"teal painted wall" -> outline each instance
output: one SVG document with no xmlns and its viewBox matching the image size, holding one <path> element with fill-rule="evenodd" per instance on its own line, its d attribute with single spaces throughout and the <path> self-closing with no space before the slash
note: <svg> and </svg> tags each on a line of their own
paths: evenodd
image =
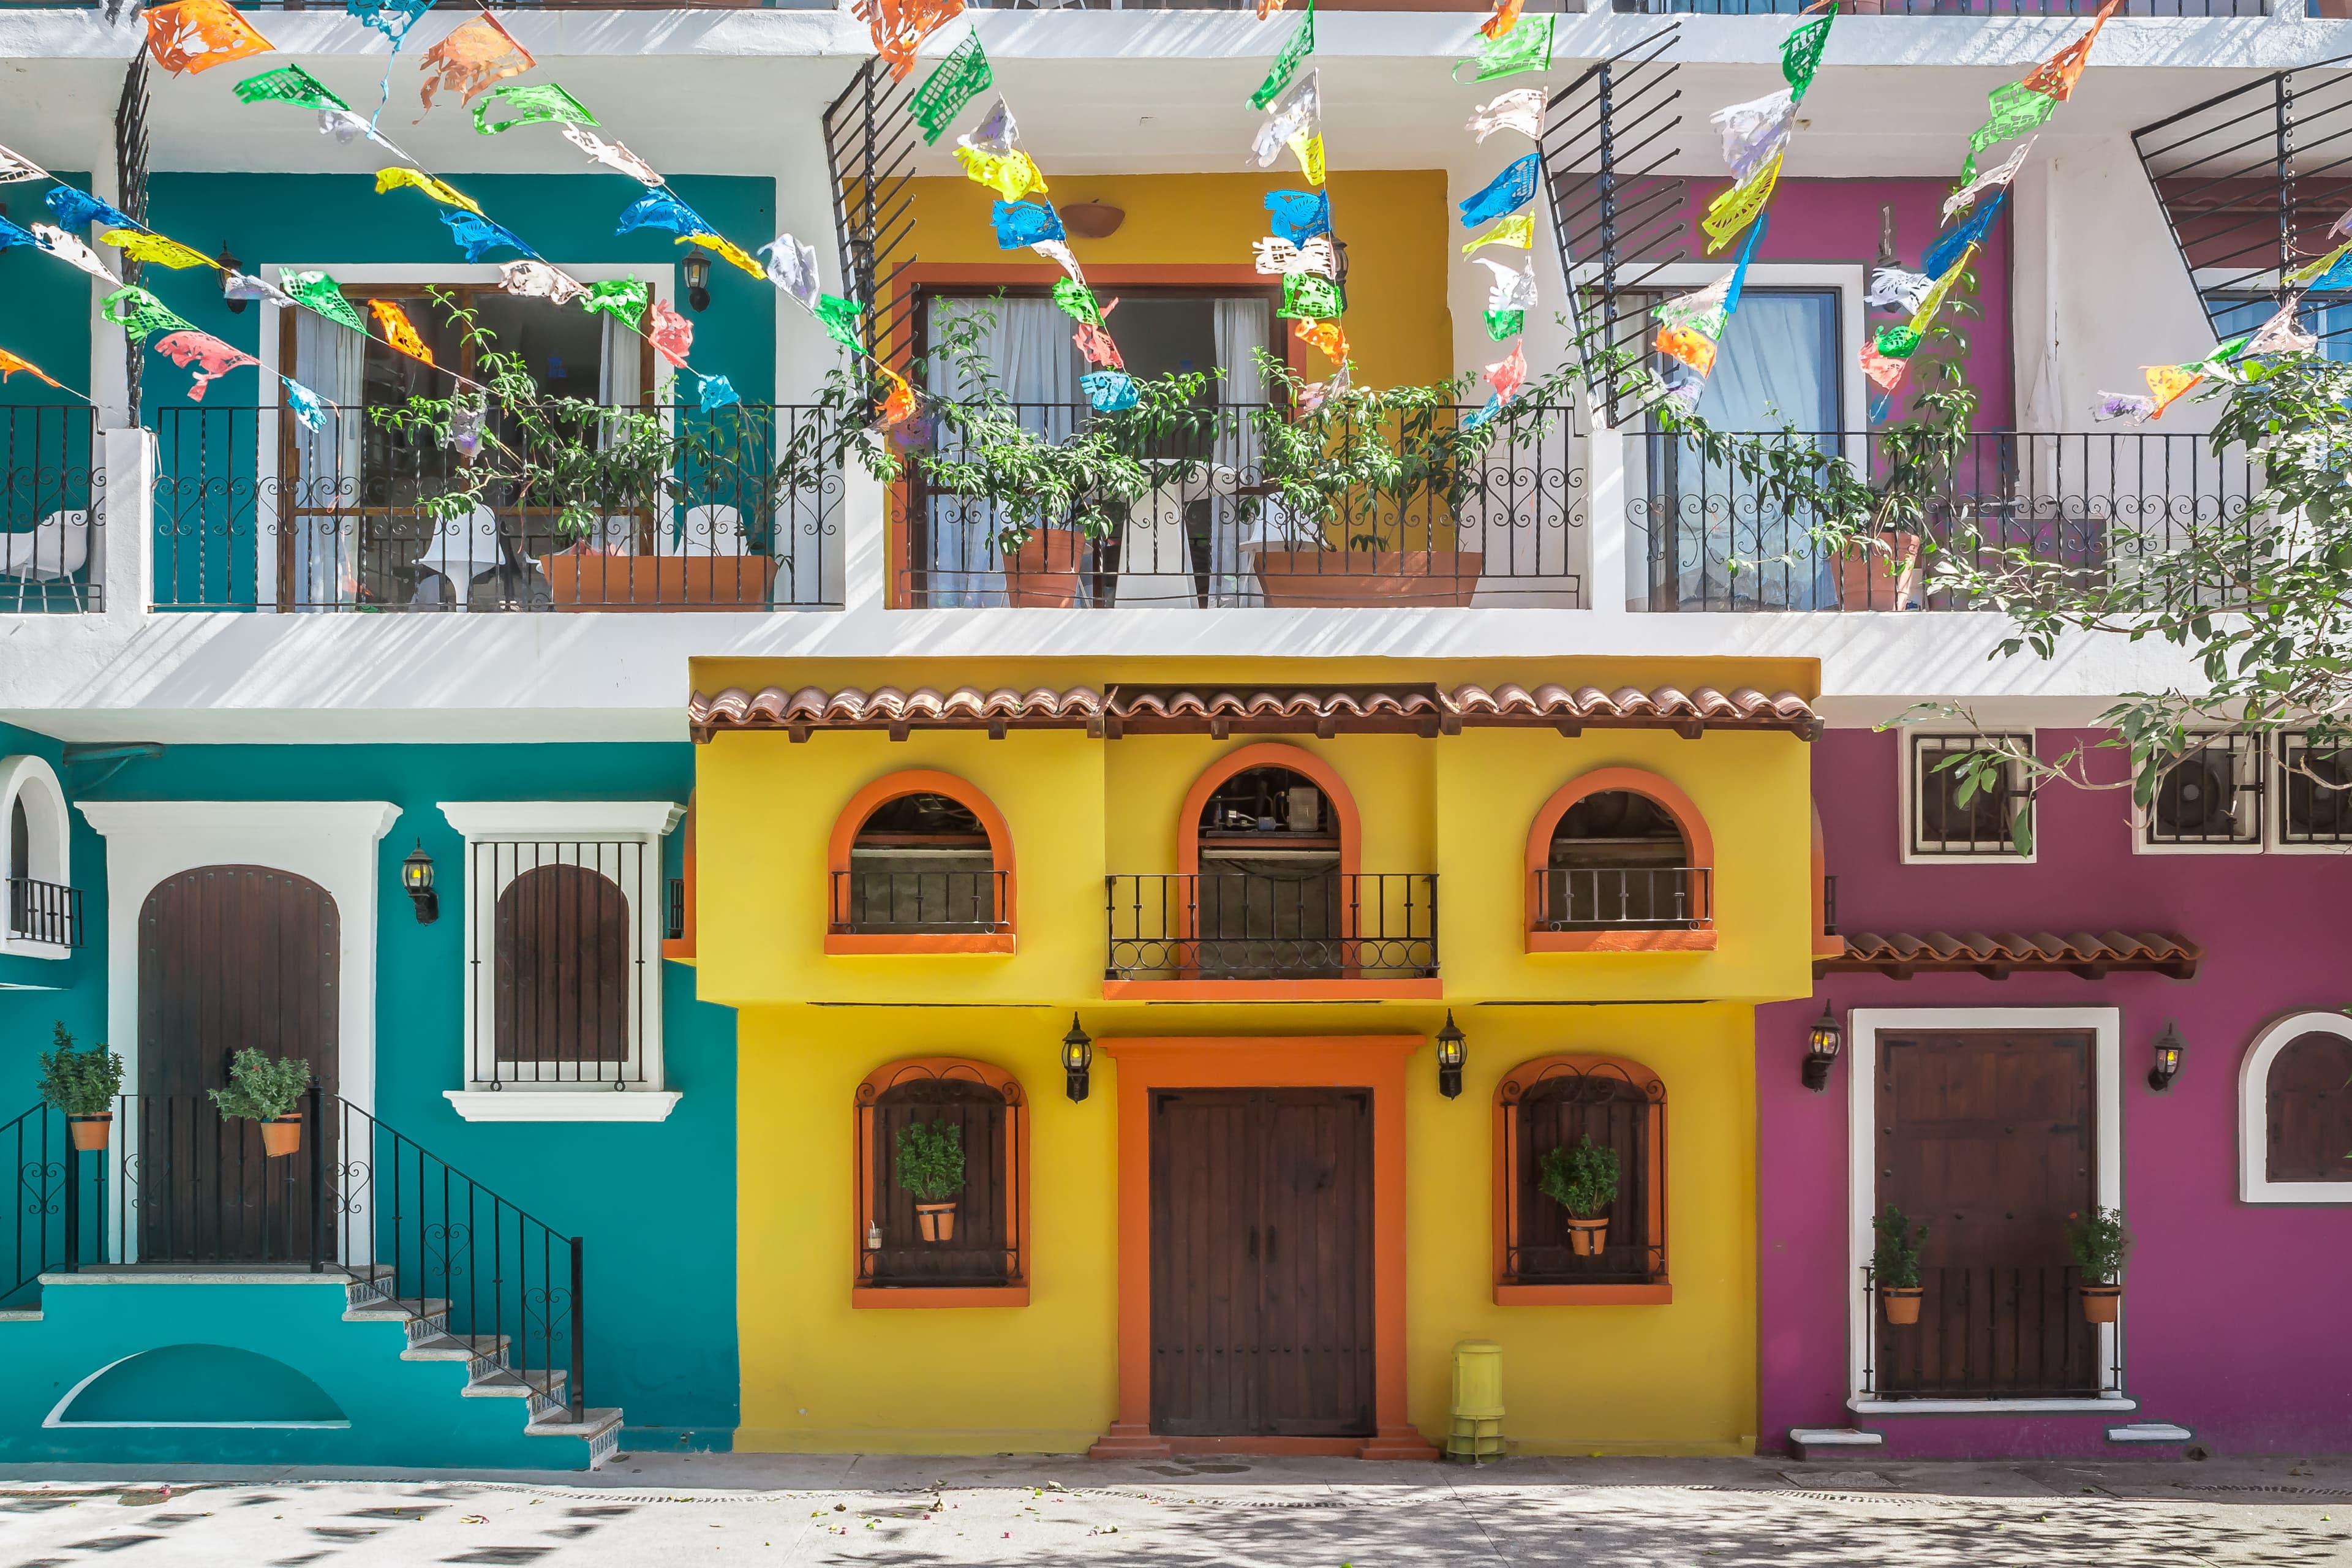
<svg viewBox="0 0 2352 1568">
<path fill-rule="evenodd" d="M 8 301 L 5 316 L 0 319 L 0 347 L 29 360 L 79 395 L 89 392 L 92 293 L 93 279 L 31 245 L 0 249 L 0 298 Z M 52 185 L 37 181 L 0 187 L 0 213 L 23 228 L 54 220 L 42 197 Z M 0 405 L 81 405 L 82 400 L 19 373 L 0 384 Z M 86 173 L 58 171 L 57 179 L 87 191 L 89 183 Z"/>
<path fill-rule="evenodd" d="M 0 533 L 26 532 L 58 511 L 79 511 L 89 506 L 96 446 L 96 416 L 81 395 L 90 389 L 92 281 L 87 275 L 30 245 L 0 248 L 0 296 L 8 305 L 0 320 L 0 348 L 31 362 L 71 391 L 51 387 L 27 373 L 16 372 L 0 383 Z M 77 611 L 86 606 L 80 594 L 89 576 L 86 567 L 66 582 L 0 578 L 0 614 Z M 30 182 L 0 188 L 0 213 L 26 228 L 53 216 L 41 198 L 50 185 Z M 86 177 L 75 172 L 59 177 L 86 188 Z M 0 1088 L 5 1088 L 5 1066 L 0 1066 Z"/>
<path fill-rule="evenodd" d="M 693 968 L 665 963 L 663 1006 L 667 1085 L 684 1094 L 668 1121 L 653 1125 L 469 1123 L 442 1096 L 461 1084 L 464 1038 L 463 840 L 436 809 L 438 800 L 688 799 L 694 770 L 691 746 L 678 744 L 317 746 L 170 746 L 161 758 L 131 763 L 90 794 L 98 799 L 384 799 L 403 811 L 379 847 L 376 1115 L 452 1166 L 561 1231 L 585 1238 L 589 1310 L 587 1397 L 592 1405 L 621 1406 L 632 1431 L 625 1446 L 725 1447 L 737 1423 L 734 1013 L 695 1000 Z M 400 885 L 398 864 L 419 839 L 436 863 L 442 918 L 420 926 Z M 665 850 L 673 875 L 681 857 L 681 832 L 672 832 Z"/>
<path fill-rule="evenodd" d="M 62 745 L 54 739 L 0 722 L 0 756 L 31 753 L 45 758 L 57 772 L 67 794 L 72 827 L 70 852 L 73 879 L 83 893 L 84 946 L 68 959 L 58 960 L 0 956 L 0 1124 L 4 1124 L 37 1102 L 37 1055 L 50 1047 L 54 1025 L 62 1020 L 83 1047 L 105 1038 L 106 921 L 104 842 L 71 806 L 77 797 L 75 778 L 64 767 Z M 0 1160 L 13 1152 L 13 1142 L 0 1142 Z M 0 1279 L 1 1289 L 14 1279 Z"/>
</svg>

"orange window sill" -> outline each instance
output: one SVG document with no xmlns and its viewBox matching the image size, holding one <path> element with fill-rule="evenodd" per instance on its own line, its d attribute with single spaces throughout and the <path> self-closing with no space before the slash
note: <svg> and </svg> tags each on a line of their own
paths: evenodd
<svg viewBox="0 0 2352 1568">
<path fill-rule="evenodd" d="M 1494 1297 L 1496 1305 L 1505 1306 L 1641 1305 L 1671 1305 L 1673 1295 L 1671 1283 L 1664 1280 L 1640 1285 L 1530 1285 L 1496 1284 Z"/>
<path fill-rule="evenodd" d="M 1843 936 L 1815 933 L 1812 940 L 1812 956 L 1817 959 L 1843 957 L 1846 951 L 1846 943 Z"/>
<path fill-rule="evenodd" d="M 690 939 L 665 939 L 662 943 L 661 955 L 664 960 L 693 965 L 697 960 L 696 943 Z"/>
<path fill-rule="evenodd" d="M 1025 1284 L 995 1287 L 929 1288 L 852 1287 L 852 1309 L 920 1309 L 1020 1308 L 1029 1305 L 1029 1289 Z"/>
<path fill-rule="evenodd" d="M 1711 928 L 1701 930 L 1619 930 L 1580 931 L 1528 931 L 1525 951 L 1530 953 L 1570 952 L 1712 952 L 1717 948 L 1717 932 Z"/>
<path fill-rule="evenodd" d="M 922 954 L 1011 954 L 1016 951 L 1014 931 L 993 932 L 931 933 L 865 933 L 828 932 L 824 941 L 824 952 L 829 955 Z"/>
<path fill-rule="evenodd" d="M 1101 994 L 1106 1000 L 1338 1001 L 1367 999 L 1436 1000 L 1443 995 L 1441 980 L 1432 978 L 1377 980 L 1319 979 L 1316 980 L 1175 980 L 1166 981 L 1104 980 Z"/>
</svg>

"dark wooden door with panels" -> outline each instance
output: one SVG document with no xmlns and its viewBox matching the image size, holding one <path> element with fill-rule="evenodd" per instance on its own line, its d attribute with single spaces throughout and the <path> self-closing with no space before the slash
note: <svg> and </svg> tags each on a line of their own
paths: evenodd
<svg viewBox="0 0 2352 1568">
<path fill-rule="evenodd" d="M 1151 1429 L 1166 1436 L 1369 1436 L 1375 1434 L 1372 1095 L 1369 1088 L 1159 1090 L 1152 1095 L 1150 1134 L 1150 1263 Z"/>
</svg>

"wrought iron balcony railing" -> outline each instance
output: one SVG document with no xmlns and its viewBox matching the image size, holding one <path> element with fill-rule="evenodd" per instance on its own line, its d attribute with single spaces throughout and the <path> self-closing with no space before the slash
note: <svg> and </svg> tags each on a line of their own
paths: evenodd
<svg viewBox="0 0 2352 1568">
<path fill-rule="evenodd" d="M 1108 504 L 1116 524 L 1105 537 L 1090 538 L 1074 528 L 1044 528 L 1008 541 L 1011 521 L 991 503 L 932 488 L 915 465 L 906 489 L 905 600 L 915 606 L 1286 607 L 1469 605 L 1581 607 L 1586 527 L 1583 448 L 1572 409 L 1516 406 L 1483 427 L 1468 425 L 1469 406 L 1398 416 L 1382 436 L 1404 458 L 1402 478 L 1386 487 L 1350 486 L 1306 469 L 1307 489 L 1273 482 L 1296 470 L 1267 460 L 1264 405 L 1227 405 L 1202 411 L 1198 424 L 1176 434 L 1134 435 L 1130 455 L 1150 461 L 1158 485 L 1140 500 Z M 1056 440 L 1121 417 L 1093 415 L 1085 405 L 1014 405 L 1023 426 Z M 1333 450 L 1354 437 L 1344 426 L 1332 437 Z"/>
<path fill-rule="evenodd" d="M 1644 868 L 1542 868 L 1533 872 L 1537 904 L 1536 930 L 1549 931 L 1622 930 L 1703 930 L 1712 925 L 1711 870 L 1706 868 L 1648 867 Z"/>
<path fill-rule="evenodd" d="M 79 888 L 19 877 L 5 880 L 7 932 L 11 938 L 77 949 L 83 945 L 82 892 Z"/>
<path fill-rule="evenodd" d="M 93 611 L 104 607 L 98 575 L 104 474 L 97 440 L 97 409 L 87 406 L 0 405 L 0 615 Z"/>
<path fill-rule="evenodd" d="M 2098 1329 L 2085 1321 L 2079 1289 L 2083 1274 L 2074 1266 L 2054 1262 L 2039 1266 L 1922 1268 L 1918 1321 L 1907 1325 L 1887 1321 L 1869 1267 L 1861 1271 L 1871 1331 L 1864 1335 L 1864 1394 L 1876 1398 L 2091 1398 L 2122 1390 L 2121 1334 L 2113 1335 L 2114 1357 L 2102 1367 Z"/>
<path fill-rule="evenodd" d="M 897 868 L 887 869 L 855 868 L 833 873 L 831 930 L 842 933 L 999 932 L 1007 931 L 1008 873 L 999 870 L 918 870 Z"/>
<path fill-rule="evenodd" d="M 2261 488 L 2256 468 L 2243 455 L 2216 456 L 2207 437 L 2126 432 L 2086 434 L 1990 432 L 1971 436 L 1952 472 L 1936 486 L 1918 521 L 1898 525 L 1873 546 L 1833 556 L 1815 544 L 1811 514 L 1766 499 L 1757 481 L 1706 458 L 1689 438 L 1660 435 L 1635 438 L 1628 447 L 1628 605 L 1632 609 L 1662 612 L 1984 609 L 1936 586 L 1931 568 L 1939 552 L 2026 553 L 2110 587 L 2147 580 L 2152 596 L 2219 597 L 2221 584 L 2185 583 L 2159 567 L 2163 557 L 2190 549 L 2252 549 L 2262 525 L 2252 506 Z M 1773 438 L 1843 456 L 1879 486 L 1887 482 L 1895 452 L 1883 432 L 1791 434 Z"/>
<path fill-rule="evenodd" d="M 529 476 L 520 485 L 493 481 L 471 509 L 450 500 L 466 492 L 467 455 L 389 432 L 361 408 L 328 407 L 324 430 L 313 434 L 278 409 L 172 407 L 158 414 L 154 594 L 156 608 L 342 612 L 765 610 L 839 605 L 841 474 L 790 461 L 814 437 L 820 411 L 808 407 L 744 405 L 708 414 L 688 407 L 613 410 L 661 417 L 677 453 L 673 467 L 568 483 L 567 464 L 535 450 L 519 429 L 489 430 L 513 446 L 500 470 Z M 567 511 L 583 519 L 586 536 L 559 526 Z"/>
<path fill-rule="evenodd" d="M 1107 878 L 1107 979 L 1213 981 L 1430 978 L 1438 973 L 1437 878 L 1433 874 L 1353 874 L 1304 868 L 1285 873 L 1221 872 L 1172 875 L 1113 875 Z"/>
</svg>

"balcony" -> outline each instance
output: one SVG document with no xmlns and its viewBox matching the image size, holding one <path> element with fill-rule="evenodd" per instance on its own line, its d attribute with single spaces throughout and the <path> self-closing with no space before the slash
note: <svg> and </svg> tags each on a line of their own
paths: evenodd
<svg viewBox="0 0 2352 1568">
<path fill-rule="evenodd" d="M 1297 870 L 1108 876 L 1106 994 L 1356 995 L 1388 994 L 1434 996 L 1438 969 L 1437 879 L 1433 874 L 1352 874 L 1303 863 Z"/>
<path fill-rule="evenodd" d="M 102 520 L 99 503 L 104 477 L 93 406 L 0 405 L 0 614 L 72 613 L 101 609 L 101 590 L 93 573 Z"/>
<path fill-rule="evenodd" d="M 1548 867 L 1534 871 L 1535 931 L 1552 933 L 1646 931 L 1700 931 L 1712 926 L 1711 868 L 1678 867 Z"/>
<path fill-rule="evenodd" d="M 1345 483 L 1333 463 L 1358 432 L 1342 424 L 1325 452 L 1277 468 L 1265 450 L 1263 405 L 1204 408 L 1198 429 L 1170 437 L 1139 430 L 1121 448 L 1151 465 L 1159 485 L 1139 502 L 1110 504 L 1117 526 L 1106 538 L 1089 539 L 1075 529 L 1039 529 L 1008 551 L 1000 536 L 1008 524 L 991 503 L 931 488 L 915 464 L 903 495 L 906 526 L 902 602 L 916 607 L 1294 608 L 1388 605 L 1582 607 L 1586 530 L 1583 444 L 1571 409 L 1542 406 L 1517 407 L 1483 427 L 1467 425 L 1468 406 L 1415 412 L 1379 436 L 1403 458 L 1393 479 L 1376 488 Z M 1103 420 L 1082 405 L 1015 405 L 1024 427 L 1063 441 Z"/>
<path fill-rule="evenodd" d="M 469 510 L 463 501 L 470 455 L 395 435 L 358 408 L 330 407 L 317 433 L 275 408 L 165 408 L 152 419 L 158 440 L 153 603 L 156 609 L 299 612 L 698 611 L 837 607 L 841 602 L 840 474 L 797 459 L 814 448 L 821 414 L 812 407 L 744 405 L 709 414 L 687 407 L 626 409 L 660 416 L 674 458 L 615 479 L 611 470 L 580 478 L 559 451 L 535 452 L 514 429 L 488 428 L 482 441 L 508 440 L 504 468 L 530 476 L 520 486 L 493 480 Z"/>
<path fill-rule="evenodd" d="M 1762 498 L 1755 483 L 1705 459 L 1687 438 L 1660 435 L 1635 437 L 1628 444 L 1628 608 L 1656 613 L 1990 609 L 1935 585 L 1931 572 L 1937 554 L 2029 552 L 2032 559 L 2074 568 L 2087 584 L 2126 587 L 2148 560 L 2195 545 L 2252 543 L 2260 530 L 2252 503 L 2261 486 L 2253 465 L 2239 453 L 2218 458 L 2205 436 L 2136 433 L 2061 434 L 1988 432 L 1974 435 L 1914 534 L 1907 529 L 1869 559 L 1828 557 L 1810 536 L 1814 519 Z M 1885 479 L 1891 458 L 1884 432 L 1790 434 L 1778 439 L 1843 455 L 1878 483 Z M 1925 538 L 1924 560 L 1903 571 L 1912 538 Z M 2171 583 L 2164 592 L 2205 597 L 2205 587 Z"/>
<path fill-rule="evenodd" d="M 6 937 L 13 942 L 38 943 L 63 949 L 78 949 L 83 945 L 82 890 L 78 888 L 26 878 L 10 878 L 5 883 L 7 918 Z"/>
</svg>

